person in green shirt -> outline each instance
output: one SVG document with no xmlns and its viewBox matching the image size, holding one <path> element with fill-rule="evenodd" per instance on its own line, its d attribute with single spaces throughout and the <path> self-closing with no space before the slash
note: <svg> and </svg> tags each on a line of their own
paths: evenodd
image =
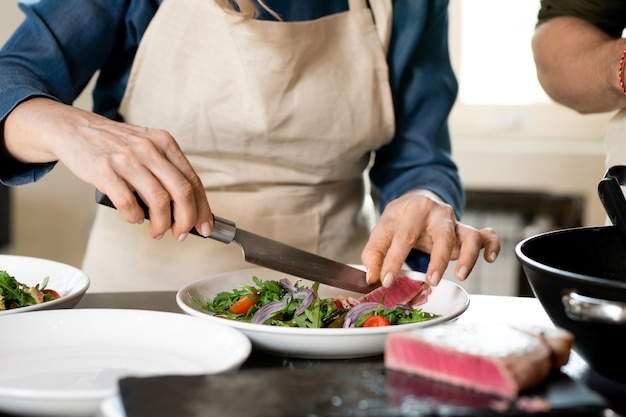
<svg viewBox="0 0 626 417">
<path fill-rule="evenodd" d="M 626 39 L 621 38 L 622 31 L 626 26 L 626 2 L 611 0 L 598 1 L 578 0 L 542 0 L 538 18 L 538 23 L 532 42 L 532 47 L 539 81 L 548 95 L 557 102 L 582 113 L 596 113 L 614 111 L 626 107 L 626 96 L 620 81 L 619 68 L 626 45 Z"/>
<path fill-rule="evenodd" d="M 582 114 L 616 112 L 607 125 L 604 132 L 607 172 L 612 167 L 626 165 L 626 87 L 625 83 L 626 39 L 621 37 L 626 25 L 626 1 L 607 0 L 601 1 L 573 0 L 564 1 L 552 0 L 542 0 L 538 18 L 538 23 L 532 42 L 532 47 L 539 81 L 549 96 L 557 102 Z"/>
</svg>

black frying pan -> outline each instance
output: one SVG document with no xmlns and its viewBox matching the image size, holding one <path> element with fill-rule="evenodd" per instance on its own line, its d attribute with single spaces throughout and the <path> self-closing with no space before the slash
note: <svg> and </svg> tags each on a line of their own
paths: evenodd
<svg viewBox="0 0 626 417">
<path fill-rule="evenodd" d="M 615 166 L 610 168 L 598 186 L 598 192 L 606 212 L 614 226 L 582 227 L 554 231 L 527 238 L 517 245 L 515 251 L 531 287 L 552 321 L 557 325 L 572 332 L 575 337 L 575 349 L 589 364 L 593 370 L 615 381 L 626 384 L 626 361 L 624 357 L 624 342 L 626 338 L 626 202 L 620 186 L 626 184 L 626 166 Z"/>
</svg>

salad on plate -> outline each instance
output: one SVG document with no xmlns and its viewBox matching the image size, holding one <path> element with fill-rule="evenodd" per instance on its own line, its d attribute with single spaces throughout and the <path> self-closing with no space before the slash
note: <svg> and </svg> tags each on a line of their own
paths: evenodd
<svg viewBox="0 0 626 417">
<path fill-rule="evenodd" d="M 230 291 L 219 292 L 211 301 L 204 302 L 198 299 L 193 300 L 205 310 L 218 317 L 245 322 L 275 326 L 310 328 L 340 328 L 389 326 L 427 321 L 441 316 L 408 305 L 398 304 L 391 306 L 385 305 L 384 298 L 379 301 L 362 300 L 340 295 L 328 298 L 321 298 L 318 294 L 319 283 L 314 283 L 309 287 L 303 285 L 299 280 L 293 283 L 287 278 L 277 280 L 263 280 L 253 275 L 254 285 L 243 285 Z"/>
<path fill-rule="evenodd" d="M 31 286 L 20 282 L 6 271 L 0 269 L 0 311 L 5 310 L 39 304 L 57 299 L 61 296 L 54 290 L 46 288 L 49 280 L 47 276 L 42 283 Z"/>
</svg>

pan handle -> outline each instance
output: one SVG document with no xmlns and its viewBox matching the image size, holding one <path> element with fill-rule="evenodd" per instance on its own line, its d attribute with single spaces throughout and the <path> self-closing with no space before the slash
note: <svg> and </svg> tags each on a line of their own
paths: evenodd
<svg viewBox="0 0 626 417">
<path fill-rule="evenodd" d="M 626 303 L 599 299 L 579 294 L 574 290 L 568 290 L 562 297 L 562 302 L 565 308 L 565 312 L 569 318 L 579 321 L 585 321 L 620 324 L 626 323 Z"/>
<path fill-rule="evenodd" d="M 617 226 L 626 235 L 626 201 L 621 187 L 626 185 L 626 165 L 617 165 L 609 168 L 606 173 L 604 178 L 598 183 L 598 194 L 607 214 L 613 225 Z"/>
</svg>

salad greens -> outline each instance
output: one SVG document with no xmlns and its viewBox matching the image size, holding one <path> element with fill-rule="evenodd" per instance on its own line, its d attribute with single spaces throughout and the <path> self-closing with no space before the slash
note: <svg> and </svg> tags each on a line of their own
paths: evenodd
<svg viewBox="0 0 626 417">
<path fill-rule="evenodd" d="M 340 296 L 333 298 L 320 298 L 318 294 L 319 283 L 315 283 L 309 288 L 302 285 L 300 280 L 293 284 L 286 278 L 279 281 L 262 280 L 253 275 L 254 285 L 243 285 L 232 290 L 218 293 L 212 301 L 204 302 L 198 299 L 194 299 L 203 309 L 219 317 L 246 322 L 278 326 L 318 328 L 365 327 L 383 325 L 393 325 L 413 323 L 429 320 L 440 316 L 420 310 L 400 305 L 390 309 L 379 303 L 367 302 L 361 303 L 357 300 Z M 368 320 L 372 316 L 380 316 L 384 319 Z"/>
<path fill-rule="evenodd" d="M 59 294 L 53 290 L 45 290 L 50 278 L 46 277 L 41 285 L 38 284 L 32 287 L 25 284 L 21 283 L 5 271 L 0 270 L 0 311 L 15 308 L 33 305 L 59 298 Z"/>
</svg>

